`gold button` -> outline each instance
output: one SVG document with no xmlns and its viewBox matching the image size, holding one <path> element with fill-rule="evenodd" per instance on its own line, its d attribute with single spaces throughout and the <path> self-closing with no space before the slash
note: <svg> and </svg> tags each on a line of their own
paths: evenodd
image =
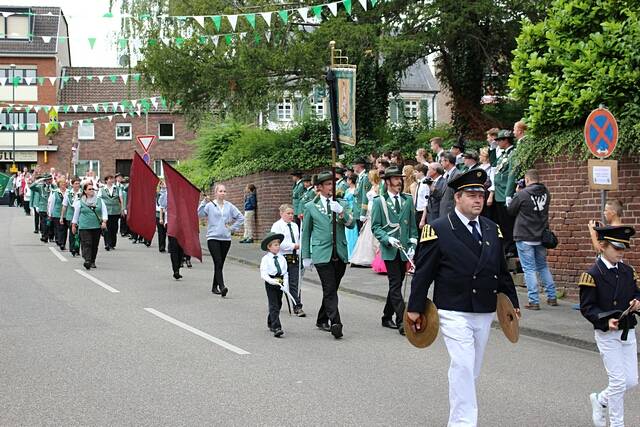
<svg viewBox="0 0 640 427">
<path fill-rule="evenodd" d="M 476 278 L 475 274 L 473 277 L 474 281 Z"/>
<path fill-rule="evenodd" d="M 477 293 L 476 289 L 473 289 L 472 291 L 474 294 Z"/>
<path fill-rule="evenodd" d="M 496 275 L 494 275 L 494 279 L 498 279 L 498 276 Z"/>
<path fill-rule="evenodd" d="M 616 306 L 617 305 L 617 301 L 613 301 L 613 305 Z"/>
</svg>

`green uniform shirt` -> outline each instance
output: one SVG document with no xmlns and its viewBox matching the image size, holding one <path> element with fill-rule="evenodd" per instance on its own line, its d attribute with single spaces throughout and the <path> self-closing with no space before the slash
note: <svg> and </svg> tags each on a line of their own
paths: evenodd
<svg viewBox="0 0 640 427">
<path fill-rule="evenodd" d="M 38 210 L 40 212 L 47 212 L 48 204 L 48 199 L 51 191 L 56 188 L 52 185 L 48 185 L 43 183 L 35 183 L 31 185 L 32 197 L 35 192 L 38 196 L 37 199 L 37 203 L 34 203 L 34 205 Z"/>
<path fill-rule="evenodd" d="M 496 170 L 494 177 L 494 198 L 496 202 L 504 203 L 507 197 L 512 197 L 515 192 L 515 184 L 518 171 L 515 155 L 515 147 L 511 146 L 504 150 L 497 161 Z"/>
<path fill-rule="evenodd" d="M 294 215 L 298 215 L 302 213 L 304 206 L 301 202 L 301 200 L 306 190 L 302 180 L 298 180 L 294 185 L 292 189 L 292 205 L 294 209 Z"/>
<path fill-rule="evenodd" d="M 74 195 L 73 190 L 74 189 L 70 188 L 66 191 L 66 195 L 68 200 L 68 204 L 66 207 L 65 216 L 64 218 L 69 221 L 72 221 L 74 212 L 74 209 L 73 205 L 77 199 L 78 200 L 81 196 L 83 192 L 79 191 L 78 194 Z"/>
<path fill-rule="evenodd" d="M 99 203 L 100 199 L 99 198 L 97 207 L 94 209 L 91 208 L 82 201 L 80 201 L 80 211 L 78 221 L 78 227 L 80 230 L 89 229 L 96 229 L 101 227 L 101 221 L 98 216 L 101 215 L 101 211 Z"/>
<path fill-rule="evenodd" d="M 101 188 L 100 192 L 98 197 L 103 200 L 105 204 L 107 209 L 108 215 L 120 215 L 121 211 L 120 198 L 120 194 L 118 188 L 114 185 L 110 192 L 106 186 Z"/>
<path fill-rule="evenodd" d="M 62 193 L 58 189 L 52 192 L 53 194 L 54 200 L 51 211 L 51 217 L 56 218 L 60 218 L 61 215 L 62 203 L 64 197 Z"/>
<path fill-rule="evenodd" d="M 365 170 L 359 177 L 357 181 L 355 193 L 354 192 L 355 199 L 353 211 L 354 218 L 359 219 L 360 216 L 366 216 L 368 208 L 368 202 L 367 193 L 371 188 L 371 184 L 368 178 L 367 172 Z"/>
</svg>

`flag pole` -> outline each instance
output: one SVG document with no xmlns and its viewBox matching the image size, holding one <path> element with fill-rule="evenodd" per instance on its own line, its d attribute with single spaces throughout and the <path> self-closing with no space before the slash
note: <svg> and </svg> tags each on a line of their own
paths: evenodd
<svg viewBox="0 0 640 427">
<path fill-rule="evenodd" d="M 333 68 L 335 64 L 335 41 L 330 41 L 330 65 L 326 74 L 326 79 L 329 89 L 329 101 L 331 124 L 331 162 L 332 184 L 332 198 L 336 201 L 336 167 L 337 155 L 341 153 L 341 149 L 338 134 L 337 90 L 337 80 Z M 332 212 L 332 257 L 337 257 L 337 238 L 336 234 L 337 225 L 335 212 Z"/>
</svg>

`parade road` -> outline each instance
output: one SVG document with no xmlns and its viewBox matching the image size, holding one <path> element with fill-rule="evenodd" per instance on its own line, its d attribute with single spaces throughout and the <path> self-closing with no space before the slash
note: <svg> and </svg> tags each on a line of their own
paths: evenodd
<svg viewBox="0 0 640 427">
<path fill-rule="evenodd" d="M 445 426 L 448 416 L 447 376 L 448 358 L 441 336 L 430 349 L 416 350 L 396 331 L 380 327 L 381 302 L 349 294 L 339 295 L 345 337 L 339 341 L 314 326 L 322 291 L 312 283 L 302 288 L 307 318 L 290 317 L 284 307 L 281 316 L 285 337 L 276 340 L 266 327 L 267 307 L 265 290 L 256 268 L 228 261 L 224 271 L 230 294 L 224 299 L 211 293 L 212 259 L 182 270 L 183 280 L 174 281 L 168 254 L 160 254 L 155 243 L 149 248 L 120 237 L 116 251 L 104 252 L 102 244 L 96 261 L 97 269 L 85 270 L 80 259 L 40 241 L 33 231 L 33 220 L 20 209 L 1 206 L 0 211 L 0 361 L 0 426 L 73 425 L 381 425 Z M 518 345 L 510 344 L 498 329 L 492 331 L 478 385 L 480 426 L 591 426 L 589 393 L 605 388 L 607 378 L 598 353 L 522 336 Z M 640 426 L 640 390 L 626 394 L 626 425 Z"/>
</svg>

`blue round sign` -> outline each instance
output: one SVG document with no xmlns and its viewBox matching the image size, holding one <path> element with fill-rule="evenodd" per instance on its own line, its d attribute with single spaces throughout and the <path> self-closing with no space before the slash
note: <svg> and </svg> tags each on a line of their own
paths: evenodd
<svg viewBox="0 0 640 427">
<path fill-rule="evenodd" d="M 149 154 L 145 152 L 142 157 L 146 164 L 150 164 L 150 158 Z"/>
</svg>

